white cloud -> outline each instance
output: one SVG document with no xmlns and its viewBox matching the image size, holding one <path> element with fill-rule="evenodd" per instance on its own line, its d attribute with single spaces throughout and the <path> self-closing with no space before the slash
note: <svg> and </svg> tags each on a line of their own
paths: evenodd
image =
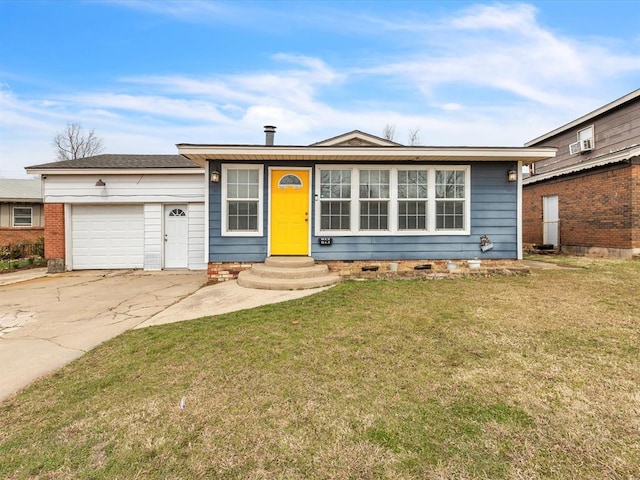
<svg viewBox="0 0 640 480">
<path fill-rule="evenodd" d="M 78 121 L 104 138 L 108 153 L 173 153 L 176 143 L 263 143 L 262 125 L 277 125 L 276 142 L 284 144 L 309 144 L 356 128 L 379 135 L 386 124 L 397 125 L 397 142 L 406 142 L 409 131 L 419 129 L 423 145 L 518 145 L 612 100 L 610 82 L 640 71 L 640 55 L 618 48 L 614 41 L 593 44 L 583 39 L 565 37 L 539 24 L 535 7 L 512 3 L 473 6 L 449 18 L 427 19 L 418 16 L 396 22 L 391 18 L 358 17 L 368 26 L 376 23 L 375 35 L 389 35 L 389 48 L 364 56 L 361 50 L 351 64 L 346 47 L 341 62 L 357 66 L 340 69 L 319 56 L 281 52 L 273 54 L 270 67 L 227 73 L 124 75 L 114 79 L 115 85 L 100 85 L 36 98 L 11 92 L 9 85 L 0 86 L 1 175 L 25 165 L 49 161 L 50 138 L 69 121 Z M 126 7 L 187 19 L 204 6 L 208 16 L 239 8 L 236 4 L 216 4 L 196 2 L 125 2 Z M 398 52 L 395 42 L 403 44 Z"/>
<path fill-rule="evenodd" d="M 575 39 L 565 38 L 546 29 L 537 23 L 535 7 L 521 4 L 499 4 L 488 6 L 478 5 L 464 10 L 460 16 L 440 21 L 437 29 L 431 28 L 427 33 L 415 35 L 416 44 L 428 46 L 423 52 L 412 53 L 402 60 L 391 59 L 387 64 L 376 65 L 358 72 L 362 75 L 384 75 L 414 86 L 427 97 L 434 97 L 442 88 L 463 85 L 494 89 L 551 108 L 570 108 L 574 103 L 573 97 L 622 74 L 640 70 L 640 56 L 608 49 Z M 412 30 L 407 24 L 404 20 L 400 28 Z"/>
<path fill-rule="evenodd" d="M 505 31 L 528 32 L 537 33 L 539 30 L 535 18 L 537 10 L 533 6 L 525 4 L 506 4 L 487 5 L 475 5 L 464 10 L 463 15 L 458 18 L 454 18 L 449 24 L 458 30 L 488 30 L 492 29 Z"/>
</svg>

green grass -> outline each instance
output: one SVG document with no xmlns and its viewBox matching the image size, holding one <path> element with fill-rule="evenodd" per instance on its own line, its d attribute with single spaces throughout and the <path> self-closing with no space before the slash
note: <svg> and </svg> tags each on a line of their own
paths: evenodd
<svg viewBox="0 0 640 480">
<path fill-rule="evenodd" d="M 640 263 L 582 260 L 567 263 L 575 268 L 535 271 L 529 276 L 473 279 L 346 282 L 325 292 L 294 301 L 241 312 L 128 332 L 0 404 L 0 477 L 10 479 L 135 479 L 139 478 L 286 479 L 446 479 L 640 478 Z M 180 398 L 186 397 L 186 408 L 179 409 Z"/>
</svg>

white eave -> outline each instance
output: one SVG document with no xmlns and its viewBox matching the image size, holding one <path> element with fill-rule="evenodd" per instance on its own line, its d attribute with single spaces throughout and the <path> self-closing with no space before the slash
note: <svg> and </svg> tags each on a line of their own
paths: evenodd
<svg viewBox="0 0 640 480">
<path fill-rule="evenodd" d="M 640 156 L 640 145 L 634 145 L 618 151 L 605 154 L 592 158 L 587 161 L 569 166 L 545 173 L 533 175 L 523 179 L 523 185 L 526 185 L 535 183 L 559 176 L 566 175 L 594 168 L 625 161 L 635 157 Z"/>
<path fill-rule="evenodd" d="M 124 169 L 104 168 L 78 168 L 74 169 L 52 168 L 25 168 L 27 174 L 54 175 L 186 175 L 191 174 L 204 175 L 204 169 L 202 168 L 147 168 L 128 168 Z"/>
<path fill-rule="evenodd" d="M 177 147 L 180 154 L 202 166 L 209 160 L 254 162 L 259 161 L 309 161 L 384 162 L 416 162 L 428 161 L 451 162 L 486 161 L 521 161 L 529 163 L 555 157 L 557 149 L 552 147 L 527 148 L 523 147 L 413 147 L 331 146 L 255 146 L 178 144 Z"/>
</svg>

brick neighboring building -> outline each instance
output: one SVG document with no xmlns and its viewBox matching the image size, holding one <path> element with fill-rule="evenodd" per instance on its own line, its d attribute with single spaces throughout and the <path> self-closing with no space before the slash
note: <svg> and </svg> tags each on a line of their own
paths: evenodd
<svg viewBox="0 0 640 480">
<path fill-rule="evenodd" d="M 530 165 L 530 176 L 523 180 L 523 242 L 525 247 L 535 245 L 551 245 L 567 253 L 629 258 L 640 254 L 640 93 L 639 89 L 571 122 L 525 144 L 527 146 L 552 146 L 558 148 L 557 157 Z"/>
<path fill-rule="evenodd" d="M 41 179 L 0 179 L 0 246 L 4 245 L 22 243 L 33 243 L 39 237 L 44 236 L 44 216 L 41 183 Z"/>
</svg>

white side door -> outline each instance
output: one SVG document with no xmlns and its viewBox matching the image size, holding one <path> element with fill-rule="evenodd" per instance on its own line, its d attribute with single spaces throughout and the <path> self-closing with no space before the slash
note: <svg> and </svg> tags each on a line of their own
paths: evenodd
<svg viewBox="0 0 640 480">
<path fill-rule="evenodd" d="M 552 245 L 555 247 L 559 247 L 559 213 L 558 198 L 557 194 L 552 196 L 547 196 L 543 197 L 543 243 Z"/>
<path fill-rule="evenodd" d="M 177 268 L 187 268 L 188 264 L 188 211 L 186 205 L 165 205 L 164 240 L 164 268 L 168 269 Z"/>
</svg>

